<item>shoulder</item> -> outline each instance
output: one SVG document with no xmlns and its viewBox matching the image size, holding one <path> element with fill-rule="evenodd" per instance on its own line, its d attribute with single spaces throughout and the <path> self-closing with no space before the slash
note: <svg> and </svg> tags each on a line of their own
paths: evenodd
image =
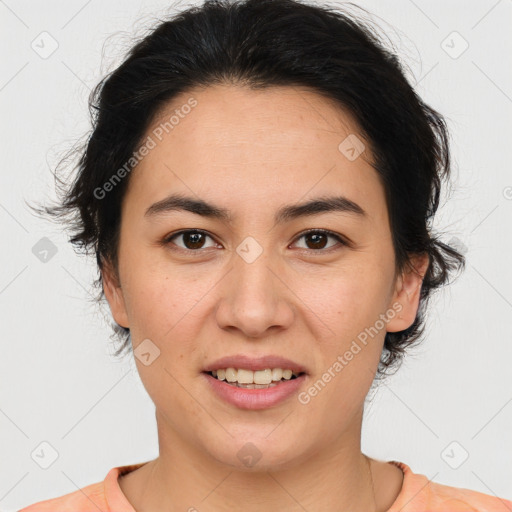
<svg viewBox="0 0 512 512">
<path fill-rule="evenodd" d="M 18 512 L 72 512 L 98 512 L 98 510 L 108 510 L 106 500 L 105 502 L 104 482 L 99 482 L 85 487 L 74 492 L 69 493 L 62 496 L 42 501 L 28 506 Z"/>
<path fill-rule="evenodd" d="M 103 512 L 134 512 L 133 508 L 122 493 L 118 483 L 118 477 L 142 466 L 144 463 L 135 464 L 115 467 L 110 470 L 103 481 L 92 484 L 62 496 L 35 503 L 20 510 L 17 512 L 97 512 L 100 510 Z"/>
<path fill-rule="evenodd" d="M 430 481 L 425 475 L 415 473 L 404 463 L 393 461 L 391 462 L 401 468 L 404 473 L 404 478 L 401 492 L 388 512 L 416 512 L 420 510 L 426 510 L 432 512 L 512 512 L 512 501 L 467 489 L 448 486 Z"/>
</svg>

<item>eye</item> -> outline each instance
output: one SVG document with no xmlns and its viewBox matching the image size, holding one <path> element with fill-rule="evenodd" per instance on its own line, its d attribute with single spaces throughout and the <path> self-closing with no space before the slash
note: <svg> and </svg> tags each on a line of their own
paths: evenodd
<svg viewBox="0 0 512 512">
<path fill-rule="evenodd" d="M 186 230 L 175 233 L 169 236 L 164 240 L 164 244 L 172 243 L 180 248 L 184 250 L 195 251 L 206 248 L 215 247 L 215 243 L 209 247 L 205 246 L 205 239 L 208 238 L 213 241 L 213 238 L 204 231 L 197 229 L 192 230 Z M 174 239 L 182 239 L 184 246 L 180 246 L 180 245 L 173 242 Z"/>
<path fill-rule="evenodd" d="M 334 239 L 342 245 L 348 245 L 343 238 L 336 234 L 330 231 L 326 230 L 317 229 L 313 229 L 303 233 L 295 240 L 305 239 L 310 241 L 305 243 L 308 244 L 305 248 L 307 250 L 319 251 L 326 250 L 326 243 L 328 238 Z M 336 244 L 327 247 L 327 249 L 330 249 L 336 245 Z"/>
<path fill-rule="evenodd" d="M 218 246 L 210 235 L 205 231 L 198 229 L 192 230 L 184 230 L 167 236 L 163 241 L 164 245 L 172 244 L 183 250 L 193 252 L 198 252 L 202 249 L 206 249 Z M 301 247 L 301 249 L 310 250 L 316 252 L 325 252 L 336 246 L 336 243 L 330 246 L 326 245 L 328 238 L 333 239 L 343 246 L 349 245 L 342 237 L 328 230 L 316 229 L 312 229 L 301 234 L 296 240 L 306 239 L 306 247 Z M 209 246 L 204 245 L 206 239 L 212 240 L 213 244 Z M 183 245 L 174 242 L 174 240 L 181 240 Z"/>
</svg>

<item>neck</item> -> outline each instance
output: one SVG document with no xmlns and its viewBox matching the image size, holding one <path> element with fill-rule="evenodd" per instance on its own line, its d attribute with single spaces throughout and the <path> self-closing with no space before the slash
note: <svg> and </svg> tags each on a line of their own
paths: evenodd
<svg viewBox="0 0 512 512">
<path fill-rule="evenodd" d="M 242 503 L 245 512 L 260 512 L 264 503 L 267 508 L 301 512 L 318 512 L 332 509 L 335 503 L 337 510 L 364 510 L 370 512 L 380 512 L 376 500 L 370 460 L 360 450 L 360 428 L 354 430 L 355 434 L 343 434 L 322 451 L 314 450 L 279 468 L 256 465 L 248 471 L 223 464 L 209 457 L 205 452 L 181 437 L 162 418 L 158 418 L 160 456 L 139 469 L 138 483 L 134 481 L 128 486 L 129 474 L 122 486 L 123 492 L 138 511 L 151 512 L 164 509 L 171 511 L 184 510 L 195 512 L 222 512 L 240 508 Z"/>
</svg>

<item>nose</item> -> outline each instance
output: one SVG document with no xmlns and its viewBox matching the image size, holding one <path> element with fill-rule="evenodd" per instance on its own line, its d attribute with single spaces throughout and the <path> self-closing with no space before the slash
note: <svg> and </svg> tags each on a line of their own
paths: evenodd
<svg viewBox="0 0 512 512">
<path fill-rule="evenodd" d="M 293 294 L 287 282 L 283 270 L 279 271 L 279 262 L 273 261 L 264 250 L 253 262 L 250 258 L 245 258 L 236 253 L 233 257 L 233 267 L 220 284 L 220 294 L 219 303 L 216 309 L 216 319 L 220 329 L 239 330 L 246 338 L 261 338 L 267 336 L 271 330 L 276 331 L 289 328 L 294 318 L 294 309 L 292 303 Z"/>
</svg>

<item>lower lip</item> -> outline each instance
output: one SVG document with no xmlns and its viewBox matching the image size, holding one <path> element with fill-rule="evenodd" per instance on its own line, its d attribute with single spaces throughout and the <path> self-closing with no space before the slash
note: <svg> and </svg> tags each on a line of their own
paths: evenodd
<svg viewBox="0 0 512 512">
<path fill-rule="evenodd" d="M 207 380 L 208 384 L 215 393 L 221 398 L 227 402 L 241 409 L 256 410 L 266 409 L 274 406 L 282 402 L 298 391 L 305 381 L 306 373 L 294 379 L 282 381 L 275 386 L 261 389 L 249 389 L 233 386 L 212 376 L 204 371 L 203 374 Z"/>
</svg>

